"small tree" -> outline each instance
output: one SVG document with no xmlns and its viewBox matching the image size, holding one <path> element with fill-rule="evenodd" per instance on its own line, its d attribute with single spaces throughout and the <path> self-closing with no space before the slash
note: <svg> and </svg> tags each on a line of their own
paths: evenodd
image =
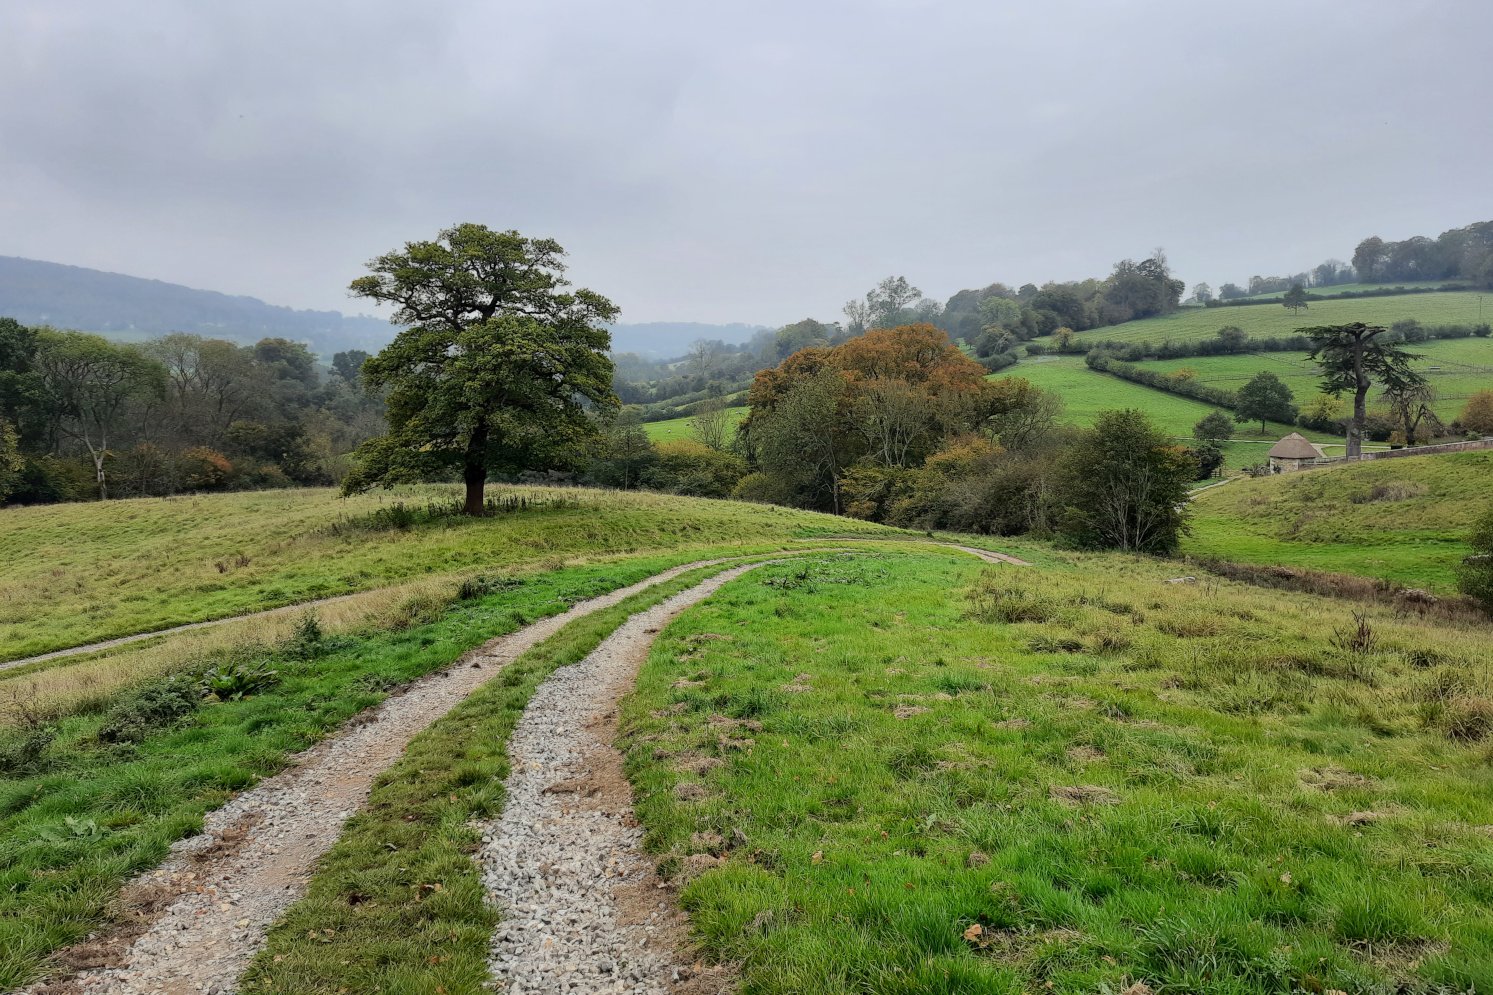
<svg viewBox="0 0 1493 995">
<path fill-rule="evenodd" d="M 697 406 L 696 413 L 690 420 L 689 425 L 692 435 L 696 441 L 714 450 L 724 450 L 729 442 L 732 425 L 732 417 L 723 397 L 715 397 L 702 402 Z"/>
<path fill-rule="evenodd" d="M 1309 307 L 1306 290 L 1297 282 L 1283 295 L 1282 304 L 1294 314 Z"/>
<path fill-rule="evenodd" d="M 1059 529 L 1074 545 L 1161 554 L 1174 552 L 1186 527 L 1187 490 L 1197 475 L 1197 462 L 1183 449 L 1177 446 L 1139 410 L 1101 412 L 1093 428 L 1083 433 L 1065 453 L 1059 471 L 1057 498 L 1063 508 Z"/>
<path fill-rule="evenodd" d="M 1266 431 L 1266 422 L 1272 420 L 1290 424 L 1296 416 L 1291 389 L 1277 376 L 1270 371 L 1261 371 L 1239 389 L 1236 396 L 1235 421 L 1241 423 L 1259 421 L 1261 435 Z"/>
<path fill-rule="evenodd" d="M 1226 351 L 1232 353 L 1245 351 L 1247 347 L 1247 335 L 1241 327 L 1229 325 L 1221 328 L 1216 332 L 1216 337 Z"/>
<path fill-rule="evenodd" d="M 1410 361 L 1419 358 L 1384 340 L 1387 329 L 1357 322 L 1343 325 L 1310 328 L 1303 330 L 1315 343 L 1310 357 L 1318 363 L 1323 391 L 1334 396 L 1351 391 L 1354 397 L 1353 413 L 1348 425 L 1346 441 L 1346 457 L 1357 460 L 1361 455 L 1369 391 L 1376 380 L 1386 386 L 1416 382 L 1422 378 L 1410 368 Z"/>
<path fill-rule="evenodd" d="M 1489 507 L 1477 521 L 1468 540 L 1473 552 L 1465 557 L 1458 571 L 1458 585 L 1461 592 L 1478 603 L 1487 611 L 1493 614 L 1493 507 Z"/>
<path fill-rule="evenodd" d="M 1415 446 L 1418 431 L 1424 424 L 1432 437 L 1445 430 L 1443 424 L 1434 411 L 1435 391 L 1425 379 L 1416 378 L 1408 381 L 1395 381 L 1387 386 L 1382 396 L 1389 405 L 1392 418 L 1398 429 L 1403 435 L 1407 446 Z"/>
<path fill-rule="evenodd" d="M 1222 411 L 1212 411 L 1193 426 L 1193 437 L 1199 441 L 1212 442 L 1220 442 L 1229 440 L 1233 435 L 1235 421 Z"/>
<path fill-rule="evenodd" d="M 1481 390 L 1471 396 L 1458 419 L 1465 431 L 1480 435 L 1493 435 L 1493 390 Z"/>
<path fill-rule="evenodd" d="M 7 420 L 0 418 L 0 503 L 15 489 L 19 482 L 24 465 L 19 446 L 19 435 Z"/>
<path fill-rule="evenodd" d="M 362 380 L 372 388 L 388 388 L 389 434 L 358 447 L 356 468 L 343 483 L 346 492 L 460 472 L 465 486 L 465 514 L 483 515 L 485 480 L 494 469 L 512 473 L 556 462 L 596 432 L 587 406 L 614 406 L 608 325 L 619 312 L 609 300 L 587 289 L 564 292 L 564 250 L 554 240 L 526 238 L 515 231 L 496 232 L 475 223 L 443 230 L 435 241 L 412 242 L 369 263 L 372 274 L 353 281 L 349 290 L 356 296 L 395 306 L 392 321 L 410 326 L 362 368 Z"/>
<path fill-rule="evenodd" d="M 1214 297 L 1213 291 L 1210 285 L 1205 282 L 1200 282 L 1193 287 L 1193 297 L 1196 302 L 1200 304 L 1206 304 L 1212 301 Z"/>
</svg>

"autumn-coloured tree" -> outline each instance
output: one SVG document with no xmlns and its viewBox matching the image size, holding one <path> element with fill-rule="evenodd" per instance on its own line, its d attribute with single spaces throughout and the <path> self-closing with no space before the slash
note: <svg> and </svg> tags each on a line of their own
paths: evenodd
<svg viewBox="0 0 1493 995">
<path fill-rule="evenodd" d="M 1493 435 L 1493 390 L 1483 390 L 1474 394 L 1464 407 L 1458 420 L 1465 431 L 1482 435 Z"/>
<path fill-rule="evenodd" d="M 979 428 L 990 415 L 997 388 L 984 380 L 985 369 L 954 346 L 943 331 L 929 324 L 871 331 L 832 348 L 807 348 L 794 353 L 776 368 L 759 372 L 749 392 L 750 413 L 743 430 L 762 470 L 786 479 L 812 464 L 811 479 L 799 479 L 800 492 L 821 506 L 841 507 L 840 484 L 844 470 L 859 460 L 900 468 L 918 465 L 945 437 Z"/>
</svg>

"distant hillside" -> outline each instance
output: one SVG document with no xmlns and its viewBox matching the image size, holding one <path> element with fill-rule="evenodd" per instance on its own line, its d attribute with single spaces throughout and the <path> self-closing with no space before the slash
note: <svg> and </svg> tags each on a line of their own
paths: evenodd
<svg viewBox="0 0 1493 995">
<path fill-rule="evenodd" d="M 1294 313 L 1283 306 L 1265 305 L 1215 308 L 1187 307 L 1170 314 L 1079 332 L 1081 339 L 1132 342 L 1190 341 L 1214 336 L 1219 328 L 1230 325 L 1239 327 L 1252 336 L 1287 336 L 1302 327 L 1360 321 L 1387 326 L 1403 319 L 1415 319 L 1426 325 L 1457 324 L 1473 325 L 1493 320 L 1493 295 L 1470 290 L 1314 301 L 1304 310 Z"/>
<path fill-rule="evenodd" d="M 625 323 L 613 326 L 613 352 L 633 352 L 653 359 L 681 357 L 686 353 L 690 344 L 698 340 L 716 340 L 733 345 L 745 343 L 765 327 L 738 323 L 721 325 L 700 323 L 654 322 L 633 324 Z"/>
<path fill-rule="evenodd" d="M 308 342 L 323 358 L 351 347 L 375 352 L 391 340 L 396 329 L 384 318 L 278 307 L 252 297 L 238 296 L 86 268 L 14 257 L 0 257 L 0 315 L 30 325 L 49 325 L 104 334 L 114 338 L 139 340 L 178 330 L 250 343 L 269 336 Z M 618 352 L 635 352 L 657 358 L 682 356 L 696 339 L 716 339 L 735 345 L 749 340 L 760 327 L 737 323 L 723 325 L 659 322 L 614 325 L 614 349 Z"/>
<path fill-rule="evenodd" d="M 120 338 L 138 339 L 175 331 L 191 332 L 249 343 L 269 335 L 307 342 L 324 357 L 349 348 L 375 350 L 391 340 L 394 328 L 384 319 L 364 316 L 347 316 L 335 311 L 300 310 L 272 305 L 251 297 L 231 295 L 91 269 L 13 257 L 0 257 L 0 314 L 27 324 L 42 324 L 101 333 Z"/>
</svg>

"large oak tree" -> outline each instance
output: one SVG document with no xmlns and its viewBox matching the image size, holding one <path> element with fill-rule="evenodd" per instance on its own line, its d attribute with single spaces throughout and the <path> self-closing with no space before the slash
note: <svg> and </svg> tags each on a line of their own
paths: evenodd
<svg viewBox="0 0 1493 995">
<path fill-rule="evenodd" d="M 588 408 L 614 406 L 608 325 L 619 311 L 608 299 L 587 289 L 565 290 L 563 250 L 557 242 L 467 223 L 443 230 L 434 241 L 411 242 L 368 263 L 372 274 L 352 281 L 351 294 L 394 306 L 393 322 L 409 326 L 360 370 L 365 384 L 388 391 L 389 434 L 359 447 L 357 469 L 343 485 L 347 491 L 443 476 L 458 470 L 465 484 L 465 513 L 480 516 L 484 510 L 484 485 L 490 473 L 547 467 L 595 428 Z"/>
</svg>

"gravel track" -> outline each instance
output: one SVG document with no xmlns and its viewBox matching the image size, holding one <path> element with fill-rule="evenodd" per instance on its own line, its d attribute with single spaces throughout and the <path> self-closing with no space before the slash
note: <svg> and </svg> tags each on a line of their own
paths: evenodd
<svg viewBox="0 0 1493 995">
<path fill-rule="evenodd" d="M 619 603 L 631 595 L 695 569 L 726 561 L 706 560 L 675 567 L 634 584 L 576 604 L 568 610 L 491 641 L 349 722 L 345 730 L 298 756 L 296 765 L 240 794 L 206 818 L 203 833 L 178 842 L 164 863 L 127 885 L 120 897 L 136 921 L 115 934 L 91 940 L 60 954 L 61 963 L 80 969 L 69 979 L 34 986 L 27 991 L 52 995 L 69 992 L 121 995 L 194 995 L 235 992 L 236 980 L 263 943 L 267 929 L 302 893 L 319 857 L 336 841 L 347 818 L 365 802 L 373 779 L 397 761 L 410 740 L 496 674 L 497 670 L 578 618 Z"/>
<path fill-rule="evenodd" d="M 688 955 L 685 920 L 641 849 L 642 833 L 632 813 L 630 791 L 618 752 L 612 747 L 617 702 L 629 692 L 659 630 L 686 609 L 760 563 L 730 569 L 628 620 L 581 662 L 558 670 L 538 688 L 508 745 L 512 763 L 503 815 L 483 827 L 482 865 L 489 896 L 504 909 L 492 946 L 491 967 L 509 995 L 567 992 L 579 995 L 650 995 L 728 991 L 730 976 L 722 968 L 702 969 Z"/>
</svg>

